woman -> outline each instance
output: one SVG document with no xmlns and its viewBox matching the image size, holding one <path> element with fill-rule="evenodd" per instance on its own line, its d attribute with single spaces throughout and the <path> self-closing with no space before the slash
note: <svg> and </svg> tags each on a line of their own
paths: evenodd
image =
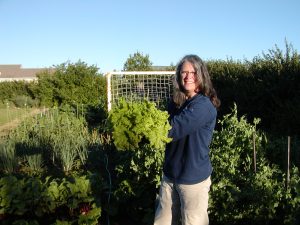
<svg viewBox="0 0 300 225">
<path fill-rule="evenodd" d="M 202 60 L 196 55 L 187 55 L 181 59 L 177 66 L 175 75 L 176 79 L 173 100 L 169 105 L 170 123 L 172 127 L 168 135 L 173 139 L 171 143 L 167 144 L 165 154 L 165 160 L 163 168 L 163 176 L 160 190 L 159 201 L 155 215 L 155 225 L 172 225 L 179 224 L 180 219 L 183 225 L 200 225 L 209 224 L 208 215 L 208 193 L 210 188 L 211 182 L 212 165 L 209 157 L 209 147 L 216 121 L 217 112 L 220 102 L 214 89 L 208 72 L 206 67 Z"/>
</svg>

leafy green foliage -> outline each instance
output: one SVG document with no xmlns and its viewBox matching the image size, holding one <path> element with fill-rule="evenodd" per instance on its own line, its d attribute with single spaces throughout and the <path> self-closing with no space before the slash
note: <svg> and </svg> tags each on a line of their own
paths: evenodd
<svg viewBox="0 0 300 225">
<path fill-rule="evenodd" d="M 224 116 L 223 120 L 219 121 L 221 129 L 215 132 L 213 141 L 211 147 L 211 157 L 214 170 L 212 177 L 213 183 L 211 189 L 210 209 L 211 220 L 218 224 L 264 224 L 265 221 L 271 221 L 277 224 L 286 216 L 281 214 L 282 212 L 295 211 L 297 208 L 286 209 L 287 202 L 297 202 L 300 194 L 289 188 L 286 192 L 284 174 L 276 165 L 272 164 L 266 159 L 264 146 L 268 143 L 265 135 L 256 129 L 259 120 L 255 119 L 253 125 L 248 123 L 244 116 L 238 118 L 236 105 L 231 114 Z M 254 165 L 253 155 L 254 143 L 256 151 L 256 164 Z M 293 180 L 299 179 L 298 173 L 293 173 Z M 295 220 L 295 216 L 289 219 L 289 225 L 291 221 Z M 292 189 L 296 188 L 295 184 Z"/>
<path fill-rule="evenodd" d="M 113 192 L 110 206 L 109 215 L 114 219 L 122 221 L 121 217 L 129 218 L 132 220 L 132 224 L 151 224 L 154 217 L 153 212 L 156 195 L 156 192 L 160 182 L 162 165 L 164 157 L 163 149 L 153 149 L 146 145 L 134 151 L 118 151 L 113 153 L 116 158 L 115 163 L 115 167 L 113 180 Z"/>
<path fill-rule="evenodd" d="M 239 106 L 239 115 L 246 115 L 249 120 L 256 118 L 261 118 L 260 128 L 270 133 L 282 136 L 293 135 L 299 134 L 299 127 L 300 101 L 298 97 L 300 88 L 300 57 L 296 50 L 290 45 L 287 42 L 285 52 L 276 46 L 261 56 L 254 57 L 253 60 L 237 61 L 230 60 L 224 61 L 212 61 L 208 62 L 209 71 L 212 77 L 213 81 L 222 103 L 219 113 L 220 118 L 224 115 L 228 114 L 235 103 Z"/>
<path fill-rule="evenodd" d="M 137 144 L 127 144 L 128 139 L 123 139 L 125 146 L 137 146 L 133 147 L 116 149 L 108 133 L 99 135 L 95 130 L 90 134 L 84 119 L 67 107 L 60 111 L 54 110 L 22 124 L 3 146 L 7 150 L 1 150 L 0 160 L 6 160 L 6 166 L 1 165 L 1 173 L 18 173 L 18 177 L 8 176 L 3 176 L 4 181 L 0 179 L 0 215 L 10 224 L 14 223 L 51 224 L 96 224 L 100 213 L 107 213 L 111 220 L 120 222 L 124 218 L 131 219 L 131 224 L 152 224 L 154 215 L 154 205 L 159 185 L 164 154 L 164 144 L 158 144 L 159 148 L 154 148 L 154 143 L 145 137 L 135 140 Z M 211 156 L 214 169 L 212 176 L 212 183 L 210 195 L 210 219 L 213 224 L 296 224 L 300 217 L 299 206 L 300 201 L 299 176 L 299 168 L 291 167 L 290 182 L 286 187 L 286 176 L 279 167 L 271 163 L 266 157 L 271 152 L 276 152 L 278 145 L 271 142 L 258 128 L 260 120 L 256 119 L 250 124 L 244 116 L 238 116 L 237 107 L 234 107 L 231 113 L 218 122 L 219 129 L 215 132 L 213 141 L 211 145 Z M 137 126 L 135 118 L 142 115 L 143 120 L 139 119 L 137 123 L 150 123 L 145 117 L 154 114 L 163 113 L 161 117 L 150 117 L 156 126 L 160 122 L 163 130 L 169 126 L 161 121 L 167 121 L 167 116 L 161 111 L 151 110 L 154 105 L 147 102 L 135 102 L 138 106 L 131 108 L 132 102 L 124 102 L 120 105 L 123 110 L 116 111 L 121 115 L 114 120 L 117 125 L 122 124 L 123 115 L 128 124 L 132 122 L 135 126 L 127 126 L 124 130 L 134 130 L 134 127 L 139 127 L 143 130 L 146 125 Z M 73 150 L 93 146 L 84 164 L 77 152 L 76 159 L 68 161 L 71 169 L 58 177 L 43 178 L 53 171 L 51 165 L 62 170 L 64 165 L 60 158 L 63 151 L 70 151 L 66 144 L 71 145 Z M 103 180 L 94 176 L 75 176 L 74 174 L 89 174 L 89 170 L 84 170 L 90 161 L 98 161 L 94 168 L 107 175 Z M 40 173 L 22 173 L 27 165 L 33 170 L 38 170 L 39 163 L 34 156 L 42 155 L 42 167 L 44 176 L 36 177 L 27 177 Z M 256 149 L 256 172 L 254 171 L 253 150 L 254 140 Z M 169 128 L 165 132 L 158 135 L 166 135 Z M 45 217 L 50 219 L 45 223 Z"/>
<path fill-rule="evenodd" d="M 52 224 L 55 220 L 60 221 L 59 219 L 69 219 L 73 225 L 76 220 L 79 224 L 97 224 L 101 213 L 101 208 L 96 203 L 98 202 L 97 198 L 92 191 L 92 185 L 90 181 L 91 177 L 83 176 L 75 176 L 61 179 L 48 177 L 44 180 L 35 177 L 27 178 L 18 178 L 14 176 L 7 176 L 0 178 L 0 214 L 5 218 L 3 222 L 8 223 L 16 223 L 30 216 L 31 220 L 35 219 L 35 224 L 39 224 L 38 221 L 42 224 Z"/>
<path fill-rule="evenodd" d="M 5 100 L 10 101 L 11 101 L 17 97 L 18 96 L 25 96 L 29 98 L 33 98 L 34 97 L 31 92 L 31 87 L 35 84 L 23 81 L 16 81 L 8 82 L 10 81 L 6 81 L 4 82 L 0 82 L 0 101 L 4 102 Z"/>
<path fill-rule="evenodd" d="M 109 114 L 109 118 L 113 131 L 113 136 L 114 142 L 118 150 L 135 150 L 147 144 L 156 149 L 160 149 L 167 143 L 171 140 L 168 136 L 168 132 L 171 128 L 168 122 L 168 114 L 166 111 L 162 111 L 156 108 L 155 103 L 145 100 L 138 102 L 128 102 L 122 98 L 118 103 L 118 105 L 111 110 Z"/>
<path fill-rule="evenodd" d="M 98 73 L 98 69 L 94 66 L 89 66 L 83 62 L 79 61 L 76 63 L 63 63 L 50 70 L 45 70 L 37 74 L 38 80 L 37 82 L 26 82 L 22 81 L 6 82 L 0 82 L 0 106 L 7 103 L 13 102 L 18 107 L 44 106 L 48 107 L 68 105 L 71 106 L 78 111 L 78 107 L 84 113 L 89 123 L 93 123 L 94 126 L 99 125 L 107 117 L 106 94 L 106 82 L 105 77 Z"/>
<path fill-rule="evenodd" d="M 157 109 L 154 103 L 145 100 L 138 102 L 128 102 L 123 99 L 121 99 L 115 108 L 112 109 L 109 116 L 112 132 L 112 136 L 117 150 L 114 154 L 116 158 L 115 165 L 116 176 L 114 180 L 115 191 L 113 196 L 117 206 L 116 207 L 120 214 L 130 215 L 137 223 L 143 221 L 149 224 L 149 218 L 153 218 L 152 212 L 156 190 L 160 183 L 161 171 L 164 155 L 165 144 L 171 140 L 168 136 L 168 132 L 170 128 L 167 112 Z M 120 210 L 125 207 L 127 210 Z M 147 192 L 147 198 L 144 197 Z"/>
<path fill-rule="evenodd" d="M 262 57 L 258 57 L 254 58 L 249 67 L 255 78 L 255 84 L 258 84 L 260 88 L 260 96 L 263 96 L 257 99 L 256 106 L 263 109 L 263 112 L 259 115 L 268 131 L 272 131 L 272 133 L 290 135 L 299 133 L 299 126 L 297 126 L 298 115 L 300 112 L 300 103 L 299 98 L 295 97 L 300 94 L 300 55 L 294 50 L 292 46 L 286 43 L 285 53 L 277 47 L 268 51 L 268 53 L 264 53 Z M 273 123 L 275 119 L 277 122 Z"/>
<path fill-rule="evenodd" d="M 255 138 L 256 146 L 257 150 L 261 149 L 261 142 L 265 139 L 262 135 L 256 132 L 256 127 L 259 122 L 258 118 L 254 120 L 254 125 L 249 124 L 244 116 L 238 119 L 237 113 L 237 109 L 236 104 L 231 114 L 226 114 L 222 120 L 218 121 L 221 128 L 221 131 L 215 131 L 213 141 L 211 146 L 212 150 L 211 157 L 214 163 L 214 167 L 215 167 L 217 171 L 221 171 L 229 177 L 233 177 L 242 171 L 247 171 L 254 170 L 254 167 L 252 159 L 253 151 L 253 138 Z M 258 159 L 262 160 L 264 158 L 260 157 L 264 153 L 258 150 L 257 154 Z M 227 154 L 220 154 L 225 153 Z"/>
<path fill-rule="evenodd" d="M 104 77 L 98 74 L 98 69 L 94 66 L 89 66 L 83 62 L 80 61 L 76 63 L 64 63 L 56 67 L 54 73 L 44 72 L 38 75 L 38 83 L 32 90 L 35 95 L 40 101 L 42 105 L 50 106 L 54 105 L 58 105 L 58 106 L 67 104 L 70 105 L 96 105 L 99 103 L 100 99 L 105 97 L 106 90 L 105 87 L 106 85 Z"/>
<path fill-rule="evenodd" d="M 12 100 L 12 101 L 16 107 L 20 108 L 33 107 L 35 106 L 36 107 L 38 106 L 38 102 L 37 100 L 33 100 L 32 98 L 28 96 L 23 95 L 19 96 L 21 95 L 14 97 Z"/>
<path fill-rule="evenodd" d="M 28 165 L 28 172 L 39 174 L 43 172 L 43 167 L 48 169 L 57 167 L 67 174 L 76 169 L 83 167 L 87 164 L 88 153 L 89 136 L 87 124 L 84 118 L 78 115 L 78 118 L 68 107 L 64 107 L 64 111 L 56 109 L 51 109 L 44 114 L 38 115 L 34 118 L 28 118 L 15 130 L 11 133 L 9 137 L 2 145 L 0 169 L 7 173 L 11 173 L 15 170 L 16 164 Z"/>
<path fill-rule="evenodd" d="M 17 169 L 18 164 L 18 160 L 16 156 L 15 147 L 15 143 L 12 141 L 8 140 L 3 143 L 0 144 L 0 171 L 2 171 L 5 173 L 14 173 Z"/>
</svg>

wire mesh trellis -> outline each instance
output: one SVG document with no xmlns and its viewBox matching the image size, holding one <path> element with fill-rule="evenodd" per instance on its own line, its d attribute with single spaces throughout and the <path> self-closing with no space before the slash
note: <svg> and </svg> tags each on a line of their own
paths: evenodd
<svg viewBox="0 0 300 225">
<path fill-rule="evenodd" d="M 138 72 L 113 72 L 106 74 L 107 82 L 107 88 L 108 110 L 121 98 L 132 100 L 139 100 L 146 99 L 152 101 L 156 103 L 158 107 L 162 107 L 170 97 L 172 93 L 173 89 L 173 83 L 175 71 L 140 71 Z"/>
</svg>

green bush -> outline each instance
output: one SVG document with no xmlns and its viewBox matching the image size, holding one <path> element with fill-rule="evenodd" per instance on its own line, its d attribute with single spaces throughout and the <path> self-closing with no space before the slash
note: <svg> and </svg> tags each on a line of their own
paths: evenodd
<svg viewBox="0 0 300 225">
<path fill-rule="evenodd" d="M 275 165 L 270 163 L 265 156 L 266 152 L 265 147 L 268 143 L 265 135 L 256 129 L 259 120 L 255 119 L 253 125 L 247 122 L 246 117 L 237 117 L 237 108 L 235 107 L 231 114 L 224 116 L 224 119 L 219 121 L 221 129 L 215 132 L 213 141 L 211 147 L 211 157 L 214 170 L 212 177 L 212 182 L 210 204 L 210 217 L 213 224 L 264 224 L 268 223 L 275 224 L 293 224 L 297 217 L 293 214 L 297 209 L 296 205 L 290 206 L 288 202 L 299 202 L 299 192 L 295 191 L 298 188 L 295 180 L 299 180 L 299 174 L 293 172 L 293 185 L 286 191 L 285 174 Z M 256 162 L 253 155 L 254 142 L 256 151 Z"/>
<path fill-rule="evenodd" d="M 12 101 L 16 107 L 22 108 L 31 107 L 38 107 L 39 103 L 38 105 L 38 100 L 35 100 L 28 96 L 22 95 L 20 96 L 15 96 L 12 100 Z"/>
<path fill-rule="evenodd" d="M 213 61 L 208 62 L 208 68 L 222 103 L 219 113 L 219 119 L 230 112 L 235 102 L 239 108 L 239 116 L 245 115 L 250 120 L 257 118 L 261 118 L 260 128 L 270 133 L 282 136 L 292 135 L 296 135 L 300 132 L 299 128 L 300 98 L 298 98 L 300 89 L 300 57 L 296 50 L 290 45 L 286 43 L 286 47 L 285 52 L 278 48 L 277 46 L 261 56 L 254 57 L 252 60 L 238 61 L 229 60 L 225 61 Z"/>
<path fill-rule="evenodd" d="M 98 74 L 98 69 L 94 66 L 89 66 L 83 62 L 79 61 L 76 63 L 64 63 L 55 67 L 55 73 L 50 73 L 46 71 L 38 75 L 38 81 L 37 85 L 32 87 L 31 90 L 35 97 L 40 101 L 41 105 L 49 106 L 53 106 L 70 105 L 74 107 L 78 105 L 95 105 L 99 104 L 100 99 L 105 98 L 106 100 L 106 84 L 105 79 L 102 75 Z"/>
<path fill-rule="evenodd" d="M 0 82 L 0 99 L 2 102 L 6 100 L 7 101 L 11 101 L 18 96 L 27 96 L 32 98 L 34 97 L 31 92 L 30 90 L 34 83 L 30 82 L 20 81 L 13 81 L 11 82 L 8 81 L 4 82 Z"/>
</svg>

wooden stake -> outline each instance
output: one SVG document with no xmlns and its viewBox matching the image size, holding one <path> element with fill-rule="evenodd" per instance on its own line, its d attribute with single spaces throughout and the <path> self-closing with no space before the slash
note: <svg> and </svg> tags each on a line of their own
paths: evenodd
<svg viewBox="0 0 300 225">
<path fill-rule="evenodd" d="M 255 135 L 255 131 L 253 134 L 253 157 L 254 171 L 256 174 L 256 148 Z"/>
<path fill-rule="evenodd" d="M 289 187 L 290 179 L 290 150 L 291 138 L 292 137 L 288 136 L 288 142 L 287 157 L 287 172 L 286 185 L 287 189 Z"/>
</svg>

